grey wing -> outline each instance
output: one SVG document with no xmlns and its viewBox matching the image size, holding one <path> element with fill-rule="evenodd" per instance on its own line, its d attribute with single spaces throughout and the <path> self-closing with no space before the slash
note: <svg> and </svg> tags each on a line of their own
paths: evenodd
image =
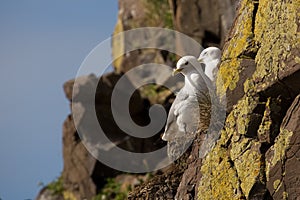
<svg viewBox="0 0 300 200">
<path fill-rule="evenodd" d="M 169 111 L 169 112 L 165 128 L 165 131 L 162 137 L 163 140 L 168 141 L 174 138 L 175 134 L 180 134 L 179 131 L 177 123 L 178 113 L 177 108 L 179 104 L 183 101 L 188 98 L 188 94 L 185 93 L 183 89 L 181 89 L 178 93 Z"/>
<path fill-rule="evenodd" d="M 178 107 L 178 112 L 180 113 L 177 118 L 177 124 L 181 132 L 192 134 L 196 132 L 198 128 L 200 115 L 199 106 L 199 104 L 196 96 L 190 96 L 189 98 L 184 101 L 182 105 L 181 104 L 179 109 Z"/>
</svg>

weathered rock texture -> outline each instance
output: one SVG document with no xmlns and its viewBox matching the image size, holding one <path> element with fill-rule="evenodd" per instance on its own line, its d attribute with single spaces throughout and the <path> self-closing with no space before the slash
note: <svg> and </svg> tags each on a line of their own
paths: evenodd
<svg viewBox="0 0 300 200">
<path fill-rule="evenodd" d="M 59 199 L 63 197 L 73 197 L 70 199 L 92 199 L 101 189 L 104 185 L 107 177 L 114 177 L 121 172 L 110 168 L 95 159 L 85 147 L 75 127 L 72 115 L 69 115 L 65 121 L 63 127 L 63 148 L 64 166 L 62 176 L 63 191 L 58 194 L 53 194 L 57 191 L 52 191 L 48 189 L 43 190 L 37 199 L 40 200 L 47 196 L 47 199 Z M 66 96 L 72 104 L 81 105 L 72 107 L 81 113 L 82 119 L 88 111 L 84 102 L 79 101 L 84 96 L 89 95 L 93 88 L 97 87 L 95 102 L 95 107 L 99 122 L 102 128 L 107 135 L 117 146 L 129 151 L 138 152 L 151 152 L 164 143 L 158 143 L 158 146 L 152 145 L 159 140 L 159 135 L 154 136 L 148 140 L 131 137 L 126 134 L 115 124 L 111 111 L 111 97 L 114 86 L 121 76 L 114 73 L 110 73 L 100 78 L 100 79 L 93 75 L 85 76 L 78 78 L 74 86 L 74 80 L 67 81 L 64 85 L 64 89 Z M 130 105 L 130 112 L 133 120 L 140 125 L 144 125 L 148 123 L 147 109 L 149 105 L 146 100 L 142 99 L 139 93 L 135 92 L 131 98 Z M 108 147 L 107 152 L 112 148 Z M 104 147 L 106 144 L 100 144 Z"/>
<path fill-rule="evenodd" d="M 202 145 L 195 140 L 189 158 L 184 161 L 189 164 L 182 175 L 178 176 L 180 183 L 176 193 L 172 198 L 184 199 L 296 199 L 300 197 L 299 134 L 299 122 L 300 65 L 300 26 L 299 15 L 300 1 L 272 1 L 262 0 L 258 1 L 244 0 L 239 4 L 238 15 L 224 46 L 222 59 L 217 82 L 217 88 L 219 96 L 226 95 L 228 105 L 227 109 L 228 115 L 219 140 L 213 149 L 203 160 L 199 159 L 197 148 Z M 142 187 L 132 192 L 141 195 Z M 152 189 L 153 193 L 147 194 L 150 196 L 160 189 Z M 150 180 L 149 185 L 154 184 Z"/>
<path fill-rule="evenodd" d="M 224 43 L 225 38 L 232 24 L 235 14 L 235 8 L 236 0 L 193 0 L 189 1 L 173 0 L 169 0 L 171 7 L 173 15 L 174 21 L 174 28 L 179 31 L 193 38 L 205 47 L 212 46 L 217 46 L 222 47 Z M 183 46 L 178 40 L 178 48 L 181 48 Z"/>
<path fill-rule="evenodd" d="M 300 164 L 300 135 L 299 137 L 300 129 L 300 95 L 298 95 L 293 102 L 286 114 L 281 125 L 281 130 L 279 134 L 276 139 L 275 143 L 266 153 L 266 166 L 267 188 L 270 192 L 274 199 L 296 199 L 300 197 L 299 186 L 300 188 L 300 172 L 299 168 Z"/>
<path fill-rule="evenodd" d="M 165 56 L 161 50 L 155 49 L 141 49 L 129 52 L 126 52 L 126 49 L 128 49 L 128 45 L 134 45 L 134 38 L 126 38 L 122 35 L 116 36 L 124 31 L 142 27 L 165 27 L 172 28 L 173 24 L 172 17 L 169 5 L 167 0 L 158 1 L 156 0 L 152 1 L 142 0 L 138 1 L 130 0 L 119 0 L 119 8 L 118 19 L 113 35 L 115 36 L 112 41 L 112 53 L 114 57 L 114 61 L 113 65 L 117 73 L 126 72 L 132 68 L 142 64 L 154 62 L 163 64 L 166 63 L 171 64 L 171 60 Z M 121 53 L 121 57 L 115 56 L 120 54 Z"/>
<path fill-rule="evenodd" d="M 189 1 L 173 0 L 155 0 L 149 1 L 143 0 L 139 1 L 129 0 L 119 0 L 119 10 L 118 21 L 115 28 L 114 35 L 116 35 L 120 32 L 142 27 L 156 27 L 169 28 L 181 32 L 194 39 L 205 47 L 213 45 L 213 46 L 223 47 L 225 37 L 231 25 L 235 15 L 235 0 L 218 0 L 214 1 L 206 0 L 193 0 Z M 152 62 L 170 65 L 175 61 L 170 57 L 168 52 L 155 49 L 140 49 L 137 51 L 133 51 L 120 57 L 114 56 L 114 67 L 118 73 L 126 71 L 141 64 Z M 117 37 L 112 41 L 113 55 L 117 55 L 121 52 L 124 52 L 128 43 L 134 42 L 134 38 Z M 171 43 L 176 43 L 176 48 L 183 50 L 186 48 L 180 41 L 165 41 Z M 200 52 L 199 48 L 196 53 Z M 191 52 L 187 50 L 186 52 Z"/>
<path fill-rule="evenodd" d="M 300 51 L 300 32 L 299 11 L 300 1 L 291 1 L 263 0 L 257 1 L 243 0 L 240 5 L 237 18 L 225 45 L 217 83 L 219 95 L 227 95 L 228 103 L 228 116 L 219 141 L 213 150 L 203 162 L 200 171 L 203 177 L 199 180 L 197 193 L 199 199 L 296 199 L 299 195 L 299 175 L 300 167 L 296 167 L 298 147 L 297 138 L 300 133 L 298 128 L 299 120 L 298 115 L 299 107 L 297 95 L 300 91 Z"/>
<path fill-rule="evenodd" d="M 227 98 L 227 118 L 220 138 L 210 153 L 203 159 L 198 158 L 203 134 L 199 135 L 184 156 L 168 169 L 156 173 L 153 178 L 138 186 L 129 194 L 129 199 L 275 199 L 297 199 L 300 195 L 300 138 L 300 11 L 300 0 L 241 0 L 233 26 L 224 44 L 222 62 L 219 69 L 217 84 L 217 94 Z M 170 8 L 170 12 L 163 20 L 159 17 L 162 10 L 155 10 L 156 3 L 146 9 L 147 1 L 119 0 L 120 9 L 115 34 L 125 30 L 145 26 L 174 27 L 205 45 L 221 45 L 231 17 L 224 17 L 224 10 L 231 13 L 234 9 L 232 1 L 210 1 L 206 0 L 190 1 L 179 1 L 175 0 L 165 1 L 163 6 Z M 64 122 L 64 169 L 62 174 L 65 192 L 52 198 L 60 199 L 64 196 L 76 199 L 89 199 L 101 189 L 107 176 L 114 176 L 119 173 L 96 161 L 85 149 L 76 132 L 71 115 Z M 122 142 L 125 136 L 113 122 L 109 104 L 112 88 L 123 73 L 136 66 L 147 62 L 170 63 L 174 62 L 163 51 L 151 50 L 135 51 L 116 60 L 114 64 L 118 74 L 112 73 L 100 79 L 102 90 L 96 94 L 96 105 L 98 116 L 113 141 L 126 149 L 141 152 L 148 152 L 154 149 L 145 149 L 145 142 L 131 137 L 126 143 Z M 140 117 L 147 113 L 148 106 L 138 93 L 134 95 L 133 118 L 140 124 L 147 123 L 147 119 Z M 79 90 L 82 95 L 98 82 L 98 78 L 90 76 L 84 79 Z M 67 98 L 71 100 L 73 82 L 69 81 L 64 87 Z M 113 41 L 113 51 L 124 51 L 124 45 L 121 41 Z M 39 197 L 48 199 L 51 191 L 44 189 Z M 162 99 L 157 95 L 160 103 L 164 103 L 167 108 L 170 104 L 170 99 Z M 154 143 L 158 140 L 154 138 L 148 142 Z M 149 18 L 149 13 L 153 13 L 153 18 Z M 150 103 L 156 103 L 155 97 Z M 180 49 L 180 41 L 176 41 Z"/>
</svg>

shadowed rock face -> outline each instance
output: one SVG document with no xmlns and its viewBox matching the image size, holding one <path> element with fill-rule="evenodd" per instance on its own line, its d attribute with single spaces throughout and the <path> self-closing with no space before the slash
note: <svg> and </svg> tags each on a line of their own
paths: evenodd
<svg viewBox="0 0 300 200">
<path fill-rule="evenodd" d="M 205 22 L 209 13 L 200 13 L 199 10 L 207 10 L 212 4 L 208 3 L 202 4 L 200 0 L 191 4 L 184 4 L 167 0 L 154 2 L 143 0 L 139 1 L 129 0 L 119 0 L 119 7 L 118 20 L 115 29 L 114 34 L 124 31 L 140 27 L 149 26 L 173 28 L 187 34 L 199 42 L 205 41 L 206 45 L 211 42 L 219 46 L 224 38 L 224 34 L 222 24 L 218 17 L 227 8 L 230 10 L 227 20 L 232 20 L 234 11 L 230 4 L 225 8 L 221 0 L 218 4 L 224 9 L 222 11 L 217 9 L 213 19 L 209 17 L 210 19 L 209 24 Z M 110 110 L 110 97 L 114 86 L 123 73 L 138 65 L 152 62 L 166 64 L 170 66 L 174 65 L 174 57 L 169 56 L 168 52 L 154 49 L 144 49 L 142 50 L 134 51 L 115 60 L 114 65 L 116 73 L 105 76 L 100 79 L 94 76 L 82 77 L 79 85 L 75 91 L 75 101 L 76 101 L 76 95 L 82 96 L 87 95 L 91 88 L 98 86 L 102 90 L 98 90 L 96 96 L 96 107 L 99 120 L 109 138 L 123 148 L 138 152 L 149 152 L 158 147 L 164 143 L 156 136 L 147 140 L 143 140 L 136 138 L 131 138 L 126 142 L 121 142 L 126 136 L 116 125 L 112 118 L 112 114 Z M 112 177 L 119 173 L 98 162 L 91 156 L 82 143 L 75 128 L 72 115 L 69 115 L 65 121 L 63 127 L 63 145 L 64 167 L 62 174 L 65 190 L 77 198 L 77 199 L 90 198 L 96 194 L 103 185 L 105 177 Z M 148 123 L 148 111 L 149 103 L 143 100 L 137 92 L 132 99 L 131 113 L 135 122 L 141 125 Z M 160 98 L 156 100 L 150 99 L 153 104 L 157 102 L 162 103 L 168 110 L 174 96 L 170 97 L 170 93 L 157 96 Z M 126 48 L 124 40 L 112 42 L 113 56 L 118 52 L 122 51 Z M 64 90 L 67 98 L 71 101 L 73 88 L 74 80 L 64 83 Z M 170 74 L 160 74 L 160 76 L 150 77 L 146 77 L 149 79 L 162 80 Z M 173 177 L 179 177 L 179 171 L 176 169 Z M 172 180 L 173 184 L 178 186 L 179 182 L 179 180 Z M 156 74 L 155 70 L 144 74 Z M 178 187 L 173 187 L 174 196 Z M 135 38 L 125 38 L 130 41 L 134 41 Z M 181 18 L 184 13 L 185 20 Z M 87 112 L 83 107 L 82 112 Z M 153 143 L 158 144 L 158 146 L 153 146 Z M 213 24 L 213 28 L 207 29 Z M 80 102 L 70 102 L 81 104 Z M 188 29 L 196 27 L 195 29 Z"/>
<path fill-rule="evenodd" d="M 300 192 L 299 190 L 300 184 L 299 180 L 300 176 L 300 172 L 299 168 L 300 162 L 300 135 L 299 137 L 300 129 L 300 94 L 295 99 L 290 107 L 287 112 L 284 118 L 281 126 L 281 130 L 275 141 L 274 145 L 266 152 L 266 164 L 267 184 L 267 188 L 270 192 L 274 199 L 283 199 L 288 197 L 288 199 L 296 199 L 300 196 Z"/>
<path fill-rule="evenodd" d="M 217 3 L 221 8 L 230 1 L 208 1 L 201 0 L 184 3 L 184 1 L 168 0 L 173 20 L 173 27 L 191 36 L 207 45 L 224 43 L 222 62 L 220 66 L 217 82 L 217 90 L 219 95 L 227 97 L 227 118 L 219 140 L 210 153 L 203 159 L 199 159 L 199 149 L 201 145 L 203 134 L 198 134 L 197 139 L 188 151 L 171 167 L 158 173 L 151 179 L 139 186 L 130 193 L 129 199 L 196 199 L 297 199 L 300 195 L 299 135 L 300 107 L 300 46 L 299 1 L 259 0 L 260 1 L 241 0 L 234 23 L 227 38 L 223 40 L 227 24 L 230 20 L 206 11 L 216 9 L 211 5 Z M 103 176 L 113 176 L 119 172 L 109 169 L 91 157 L 85 149 L 76 132 L 71 116 L 64 122 L 64 167 L 63 176 L 67 190 L 79 199 L 94 196 L 103 183 Z M 120 11 L 115 33 L 133 28 L 146 22 L 146 14 L 141 1 L 120 1 Z M 111 115 L 108 108 L 108 103 L 112 88 L 120 76 L 115 73 L 101 79 L 102 87 L 107 87 L 101 94 L 97 93 L 100 105 L 97 105 L 98 113 L 106 114 L 102 118 L 115 135 L 110 136 L 116 142 L 125 136 L 110 120 Z M 169 62 L 160 51 L 146 51 L 134 52 L 127 56 L 116 61 L 115 68 L 118 73 L 125 72 L 141 63 L 157 61 L 164 63 Z M 137 122 L 141 119 L 140 115 L 145 111 L 145 105 L 138 94 L 135 97 L 135 105 L 133 109 Z M 131 138 L 131 142 L 140 152 L 152 150 L 143 148 L 141 142 Z M 71 100 L 72 80 L 64 86 L 67 97 Z M 89 77 L 84 85 L 89 87 L 99 80 L 95 77 Z M 43 190 L 41 195 L 49 195 L 49 190 Z M 211 24 L 214 20 L 218 20 L 216 24 Z M 114 46 L 115 50 L 123 46 Z M 82 94 L 89 90 L 84 88 Z M 126 149 L 126 144 L 121 144 Z"/>
<path fill-rule="evenodd" d="M 170 0 L 170 2 L 174 18 L 174 25 L 175 29 L 193 38 L 205 47 L 212 46 L 223 46 L 226 36 L 232 24 L 235 14 L 235 0 L 192 0 L 187 3 L 187 2 L 179 0 Z M 183 45 L 179 43 L 179 48 Z"/>
<path fill-rule="evenodd" d="M 198 193 L 199 199 L 209 199 L 210 197 L 228 199 L 295 199 L 300 189 L 298 182 L 299 175 L 295 170 L 299 171 L 299 164 L 296 168 L 296 157 L 299 147 L 297 140 L 299 134 L 298 123 L 299 97 L 295 97 L 299 94 L 300 77 L 299 73 L 300 69 L 299 54 L 300 43 L 299 36 L 299 2 L 291 1 L 246 1 L 241 1 L 235 22 L 223 50 L 223 57 L 217 82 L 218 94 L 227 96 L 228 104 L 227 110 L 228 114 L 220 139 L 214 149 L 202 163 L 201 170 L 202 177 L 199 182 Z M 286 9 L 289 12 L 281 12 Z"/>
<path fill-rule="evenodd" d="M 222 62 L 220 66 L 217 82 L 218 95 L 226 95 L 228 104 L 227 109 L 228 113 L 224 128 L 221 132 L 221 137 L 211 152 L 203 160 L 198 158 L 197 148 L 202 144 L 195 141 L 187 159 L 179 162 L 188 164 L 183 174 L 179 176 L 180 182 L 175 196 L 179 199 L 295 199 L 299 197 L 300 186 L 299 143 L 299 123 L 300 51 L 300 45 L 299 2 L 291 1 L 250 1 L 246 0 L 240 2 L 237 17 L 224 45 Z M 141 196 L 141 187 L 138 191 L 132 192 Z M 157 189 L 153 189 L 149 195 L 154 194 Z"/>
<path fill-rule="evenodd" d="M 235 0 L 193 0 L 189 1 L 173 0 L 157 0 L 149 1 L 143 0 L 139 1 L 127 0 L 119 0 L 119 8 L 118 21 L 115 27 L 114 36 L 121 32 L 142 27 L 155 27 L 170 28 L 185 34 L 195 40 L 204 47 L 213 46 L 223 47 L 226 35 L 230 28 L 235 15 Z M 120 57 L 115 56 L 114 66 L 117 73 L 126 72 L 130 69 L 141 64 L 153 62 L 170 65 L 174 64 L 174 59 L 171 59 L 168 52 L 163 51 L 156 49 L 139 49 L 141 50 L 133 51 Z M 134 42 L 135 38 L 127 38 L 117 37 L 112 43 L 113 55 L 117 55 L 119 52 L 123 52 L 128 44 L 128 42 Z M 191 46 L 183 43 L 183 42 L 177 39 L 176 41 L 164 41 L 167 43 L 174 43 L 178 52 L 183 51 L 190 55 L 195 54 L 196 57 L 200 50 L 200 49 L 190 50 Z"/>
<path fill-rule="evenodd" d="M 138 152 L 150 152 L 160 147 L 152 144 L 157 144 L 160 135 L 158 135 L 145 139 L 134 138 L 127 135 L 115 124 L 111 111 L 111 95 L 115 85 L 121 76 L 114 73 L 110 73 L 100 78 L 100 79 L 93 75 L 80 77 L 74 87 L 74 80 L 70 80 L 64 84 L 64 90 L 68 99 L 70 100 L 71 104 L 79 104 L 82 106 L 78 106 L 79 110 L 72 110 L 72 112 L 80 112 L 82 117 L 79 121 L 84 121 L 85 113 L 89 111 L 84 101 L 79 100 L 85 96 L 89 95 L 93 88 L 97 87 L 95 99 L 95 107 L 99 122 L 103 130 L 106 134 L 108 138 L 118 146 L 129 151 Z M 113 177 L 121 172 L 110 168 L 96 160 L 87 150 L 78 134 L 74 124 L 72 115 L 69 115 L 67 119 L 65 120 L 63 128 L 63 145 L 64 167 L 62 175 L 63 178 L 64 190 L 70 193 L 78 199 L 91 198 L 96 195 L 103 186 L 107 177 Z M 147 104 L 141 97 L 138 91 L 132 95 L 129 107 L 132 118 L 138 125 L 144 125 L 149 122 L 148 115 Z M 90 140 L 95 144 L 92 145 L 98 145 L 97 141 Z M 84 133 L 84 130 L 82 134 L 88 135 L 91 133 Z M 77 109 L 77 106 L 73 107 L 73 109 Z M 100 145 L 104 146 L 107 144 L 102 144 Z M 72 97 L 72 90 L 73 92 L 73 100 Z M 109 147 L 107 151 L 111 150 Z"/>
</svg>

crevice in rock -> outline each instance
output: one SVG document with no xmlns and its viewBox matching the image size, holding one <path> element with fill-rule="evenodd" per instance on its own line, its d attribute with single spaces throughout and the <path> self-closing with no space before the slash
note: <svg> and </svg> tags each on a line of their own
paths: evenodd
<svg viewBox="0 0 300 200">
<path fill-rule="evenodd" d="M 254 46 L 254 42 L 251 43 L 253 44 L 251 44 L 238 56 L 236 57 L 243 59 L 249 59 L 254 60 L 257 54 L 258 48 Z"/>
<path fill-rule="evenodd" d="M 97 161 L 94 167 L 91 177 L 92 181 L 95 183 L 96 187 L 97 193 L 100 192 L 100 191 L 107 182 L 106 183 L 106 178 L 109 177 L 114 177 L 119 174 L 122 173 L 116 170 L 112 169 L 109 167 L 103 164 L 98 161 Z"/>
<path fill-rule="evenodd" d="M 177 5 L 176 0 L 169 0 L 169 4 L 172 9 L 173 7 L 173 11 L 175 17 L 177 13 Z"/>
<path fill-rule="evenodd" d="M 271 200 L 273 199 L 271 195 L 269 190 L 267 188 L 267 184 L 266 186 L 267 180 L 265 171 L 266 169 L 266 164 L 265 159 L 266 159 L 264 154 L 262 154 L 261 159 L 260 177 L 252 187 L 249 193 L 248 198 L 250 200 Z"/>
<path fill-rule="evenodd" d="M 250 191 L 247 199 L 252 200 L 271 200 L 273 199 L 270 193 L 266 187 L 265 184 L 260 181 L 257 181 L 253 186 Z"/>
<path fill-rule="evenodd" d="M 241 185 L 242 182 L 239 177 L 238 172 L 235 166 L 235 164 L 233 160 L 229 159 L 228 161 L 230 165 L 235 172 L 236 176 L 238 180 L 238 191 L 236 191 L 236 192 L 241 194 L 241 198 L 245 198 L 246 200 L 245 195 L 242 190 Z"/>
<path fill-rule="evenodd" d="M 81 140 L 81 139 L 77 131 L 74 133 L 73 140 L 76 144 L 80 142 Z"/>
<path fill-rule="evenodd" d="M 275 138 L 279 135 L 280 131 L 280 127 L 287 112 L 296 95 L 294 92 L 289 90 L 285 83 L 287 81 L 289 81 L 288 77 L 285 81 L 278 81 L 275 83 L 269 88 L 259 93 L 259 101 L 261 102 L 265 102 L 265 103 L 269 100 L 269 106 L 267 109 L 265 106 L 264 110 L 268 109 L 269 109 L 269 119 L 271 123 L 270 129 L 269 130 L 268 137 L 269 137 L 267 141 L 261 141 L 261 146 L 260 150 L 262 154 L 266 153 L 267 151 L 274 143 Z M 263 111 L 261 109 L 257 109 L 258 112 L 263 115 Z"/>
<path fill-rule="evenodd" d="M 260 149 L 260 153 L 263 155 L 265 155 L 265 154 L 272 145 L 270 143 L 266 142 L 262 142 L 259 151 Z"/>
<path fill-rule="evenodd" d="M 277 137 L 280 132 L 280 126 L 282 123 L 284 116 L 285 118 L 286 113 L 292 102 L 290 97 L 289 96 L 285 96 L 280 95 L 272 97 L 269 98 L 271 98 L 270 103 L 270 113 L 271 125 L 269 133 L 269 142 L 268 140 L 269 145 L 265 145 L 265 147 L 272 146 L 274 143 L 275 138 Z M 268 149 L 264 149 L 265 152 Z"/>
<path fill-rule="evenodd" d="M 245 135 L 245 137 L 252 138 L 256 139 L 258 137 L 257 132 L 262 121 L 265 109 L 266 109 L 265 104 L 266 103 L 262 102 L 257 105 L 253 111 L 253 112 L 250 117 L 250 121 L 248 127 L 248 129 Z"/>
<path fill-rule="evenodd" d="M 254 7 L 253 11 L 252 24 L 251 31 L 253 34 L 254 36 L 255 25 L 256 19 L 256 15 L 258 10 L 259 4 L 259 0 L 253 0 Z"/>
<path fill-rule="evenodd" d="M 225 144 L 221 144 L 221 147 L 227 149 L 228 149 L 229 145 L 230 147 L 232 137 L 233 137 L 232 133 L 229 138 Z"/>
</svg>

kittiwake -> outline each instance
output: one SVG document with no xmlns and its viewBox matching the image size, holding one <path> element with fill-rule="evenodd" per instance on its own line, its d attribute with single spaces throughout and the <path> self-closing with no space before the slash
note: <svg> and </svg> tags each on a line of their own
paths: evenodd
<svg viewBox="0 0 300 200">
<path fill-rule="evenodd" d="M 168 141 L 168 155 L 173 160 L 177 159 L 189 146 L 198 132 L 207 129 L 210 123 L 211 100 L 210 95 L 215 77 L 213 73 L 220 61 L 221 52 L 218 48 L 210 47 L 202 51 L 198 59 L 193 56 L 183 56 L 177 63 L 176 68 L 172 74 L 182 73 L 184 76 L 184 86 L 178 93 L 170 109 L 166 124 L 164 133 L 162 137 L 163 140 Z M 203 64 L 204 66 L 204 72 L 203 69 Z"/>
<path fill-rule="evenodd" d="M 207 76 L 209 77 L 211 81 L 215 81 L 217 69 L 218 64 L 220 63 L 221 55 L 221 51 L 219 48 L 215 47 L 208 47 L 202 51 L 198 59 L 198 61 L 204 64 L 205 66 L 205 70 L 204 71 L 206 75 Z"/>
</svg>

